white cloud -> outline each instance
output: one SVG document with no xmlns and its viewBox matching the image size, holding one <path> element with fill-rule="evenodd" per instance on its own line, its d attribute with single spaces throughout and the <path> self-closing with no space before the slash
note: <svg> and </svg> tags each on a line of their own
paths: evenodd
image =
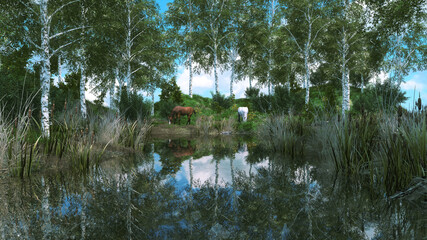
<svg viewBox="0 0 427 240">
<path fill-rule="evenodd" d="M 409 80 L 403 83 L 402 84 L 401 86 L 403 90 L 409 91 L 413 91 L 414 89 L 418 91 L 421 90 L 426 89 L 426 84 L 421 80 L 421 76 L 417 74 L 416 74 Z"/>
<path fill-rule="evenodd" d="M 210 97 L 209 92 L 215 90 L 214 74 L 202 73 L 200 74 L 193 74 L 193 94 L 198 94 L 206 97 Z M 228 97 L 230 94 L 230 86 L 231 70 L 226 71 L 218 73 L 219 89 L 220 92 Z M 189 71 L 181 66 L 178 72 L 177 79 L 177 83 L 181 90 L 185 94 L 189 94 Z M 249 87 L 249 81 L 246 77 L 245 79 L 233 83 L 233 92 L 236 98 L 244 98 L 246 88 Z M 261 88 L 261 92 L 267 93 L 267 88 Z M 255 86 L 257 83 L 256 79 L 252 82 L 252 86 Z"/>
</svg>

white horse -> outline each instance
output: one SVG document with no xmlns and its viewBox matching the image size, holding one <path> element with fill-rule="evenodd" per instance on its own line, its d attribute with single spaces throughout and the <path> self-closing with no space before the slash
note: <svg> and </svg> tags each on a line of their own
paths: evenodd
<svg viewBox="0 0 427 240">
<path fill-rule="evenodd" d="M 239 107 L 238 110 L 238 120 L 240 123 L 240 118 L 241 116 L 244 122 L 246 122 L 247 121 L 248 109 L 247 107 Z"/>
</svg>

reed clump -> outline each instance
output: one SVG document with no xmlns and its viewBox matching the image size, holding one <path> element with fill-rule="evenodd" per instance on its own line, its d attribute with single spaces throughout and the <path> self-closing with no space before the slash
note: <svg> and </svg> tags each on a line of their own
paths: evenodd
<svg viewBox="0 0 427 240">
<path fill-rule="evenodd" d="M 350 114 L 345 120 L 334 118 L 330 119 L 326 124 L 320 124 L 318 131 L 318 135 L 326 148 L 326 154 L 332 157 L 337 171 L 342 171 L 347 174 L 353 175 L 368 171 L 372 177 L 373 171 L 372 158 L 374 153 L 378 148 L 378 134 L 379 128 L 375 114 L 369 117 L 362 115 L 352 118 Z"/>
<path fill-rule="evenodd" d="M 382 164 L 382 172 L 384 184 L 388 193 L 392 193 L 406 189 L 415 178 L 426 178 L 427 148 L 427 133 L 426 118 L 424 114 L 415 113 L 402 117 L 399 120 L 381 121 L 381 140 L 378 156 Z"/>
<path fill-rule="evenodd" d="M 209 135 L 210 131 L 212 130 L 214 125 L 214 121 L 213 116 L 202 116 L 196 119 L 196 127 L 199 135 Z"/>
<path fill-rule="evenodd" d="M 10 119 L 5 115 L 4 108 L 0 108 L 0 170 L 12 176 L 19 176 L 22 178 L 25 176 L 30 176 L 34 164 L 38 164 L 38 160 L 40 159 L 38 148 L 39 138 L 35 142 L 29 141 L 28 136 L 29 130 L 31 125 L 32 117 L 30 105 L 27 101 L 19 110 L 19 114 L 13 119 Z"/>
<path fill-rule="evenodd" d="M 264 144 L 271 147 L 273 151 L 280 152 L 288 154 L 293 157 L 304 154 L 305 145 L 306 141 L 305 137 L 309 134 L 307 127 L 304 120 L 294 116 L 290 115 L 279 115 L 277 116 L 272 116 L 267 118 L 263 123 L 259 125 L 257 133 L 258 138 L 262 140 Z"/>
<path fill-rule="evenodd" d="M 145 140 L 149 134 L 151 130 L 152 125 L 151 121 L 143 120 L 135 120 L 137 121 L 129 122 L 125 121 L 122 126 L 122 128 L 118 138 L 120 143 L 125 147 L 129 147 L 135 150 L 142 149 L 144 145 Z"/>
</svg>

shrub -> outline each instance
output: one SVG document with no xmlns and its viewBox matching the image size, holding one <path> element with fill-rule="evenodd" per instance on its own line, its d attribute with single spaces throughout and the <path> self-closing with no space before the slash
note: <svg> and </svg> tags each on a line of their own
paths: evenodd
<svg viewBox="0 0 427 240">
<path fill-rule="evenodd" d="M 212 98 L 212 109 L 214 109 L 218 113 L 223 111 L 223 110 L 231 108 L 232 104 L 233 106 L 234 99 L 234 95 L 229 97 L 224 97 L 226 96 L 219 93 L 215 93 L 215 94 L 211 92 Z"/>
<path fill-rule="evenodd" d="M 378 82 L 374 85 L 368 86 L 365 90 L 365 92 L 358 97 L 354 102 L 353 107 L 355 111 L 360 112 L 364 109 L 364 111 L 371 112 L 377 112 L 380 110 L 391 111 L 395 111 L 396 107 L 407 99 L 404 95 L 404 93 L 400 91 L 399 87 L 390 82 L 391 81 L 386 80 L 383 84 Z"/>
<path fill-rule="evenodd" d="M 153 104 L 149 101 L 145 101 L 142 96 L 139 95 L 135 92 L 131 92 L 129 95 L 126 87 L 122 87 L 122 92 L 120 97 L 119 108 L 122 115 L 127 119 L 134 121 L 138 119 L 142 119 L 146 118 L 150 115 L 151 109 L 151 104 Z"/>
<path fill-rule="evenodd" d="M 171 101 L 177 104 L 181 104 L 183 102 L 182 93 L 179 87 L 176 82 L 176 77 L 174 77 L 170 80 L 172 81 L 162 83 L 160 87 L 161 87 L 161 92 L 160 97 L 159 95 L 161 101 Z"/>
<path fill-rule="evenodd" d="M 246 88 L 245 93 L 246 97 L 249 98 L 253 98 L 258 97 L 260 90 L 257 88 L 252 87 L 250 88 Z"/>
</svg>

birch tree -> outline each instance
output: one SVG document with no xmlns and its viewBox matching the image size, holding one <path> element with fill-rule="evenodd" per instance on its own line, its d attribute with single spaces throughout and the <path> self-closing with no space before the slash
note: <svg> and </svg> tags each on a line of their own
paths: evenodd
<svg viewBox="0 0 427 240">
<path fill-rule="evenodd" d="M 199 61 L 204 69 L 207 71 L 213 70 L 215 85 L 215 94 L 219 94 L 219 86 L 218 71 L 220 71 L 221 66 L 227 62 L 228 55 L 227 51 L 229 46 L 228 37 L 230 33 L 230 20 L 228 4 L 230 4 L 230 0 L 206 0 L 198 2 L 200 5 L 200 31 L 197 36 L 204 40 L 204 46 L 201 46 L 207 53 L 204 59 Z"/>
<path fill-rule="evenodd" d="M 192 94 L 193 79 L 193 71 L 195 70 L 193 66 L 195 51 L 199 50 L 195 46 L 195 41 L 198 39 L 193 37 L 193 33 L 198 30 L 197 17 L 197 12 L 199 8 L 194 4 L 194 0 L 176 0 L 171 3 L 168 10 L 166 14 L 166 20 L 168 24 L 172 26 L 170 33 L 175 39 L 175 45 L 178 51 L 183 58 L 183 61 L 188 68 L 189 72 L 189 95 L 192 99 L 193 93 Z"/>
<path fill-rule="evenodd" d="M 85 27 L 83 26 L 72 27 L 73 23 L 64 24 L 57 20 L 57 16 L 66 8 L 73 4 L 77 4 L 78 0 L 73 0 L 67 1 L 58 5 L 58 2 L 46 0 L 28 1 L 20 0 L 19 2 L 24 6 L 28 12 L 28 21 L 33 21 L 37 24 L 23 27 L 28 42 L 32 44 L 36 51 L 35 55 L 39 56 L 41 68 L 40 74 L 41 90 L 41 123 L 42 131 L 44 136 L 49 136 L 49 127 L 50 123 L 49 108 L 49 95 L 51 80 L 51 58 L 63 49 L 79 40 L 80 39 L 72 39 L 57 46 L 55 45 L 55 41 L 57 41 L 62 37 Z M 41 36 L 37 41 L 34 36 Z"/>
<path fill-rule="evenodd" d="M 264 24 L 265 16 L 265 3 L 260 1 L 252 0 L 246 0 L 241 3 L 237 32 L 237 40 L 236 38 L 239 59 L 234 64 L 235 70 L 237 77 L 233 81 L 244 79 L 246 76 L 249 80 L 249 88 L 252 88 L 252 82 L 255 77 L 260 77 L 264 75 L 261 70 L 266 69 L 261 63 L 265 62 L 263 54 L 264 50 L 262 38 L 264 39 L 265 28 Z"/>
<path fill-rule="evenodd" d="M 342 107 L 341 105 L 343 119 L 345 119 L 345 113 L 350 110 L 350 72 L 349 61 L 354 57 L 356 52 L 354 49 L 356 46 L 356 44 L 362 40 L 363 36 L 359 34 L 363 32 L 363 24 L 360 23 L 361 16 L 357 13 L 361 12 L 360 5 L 356 2 L 351 2 L 348 0 L 343 0 L 340 7 L 341 10 L 338 30 L 340 39 L 338 41 L 338 49 L 340 57 L 340 70 L 341 74 L 342 96 Z"/>
<path fill-rule="evenodd" d="M 304 63 L 304 79 L 303 86 L 306 90 L 305 100 L 305 104 L 309 105 L 310 88 L 311 84 L 310 79 L 310 75 L 315 61 L 316 49 L 316 44 L 319 40 L 319 34 L 325 30 L 329 23 L 329 22 L 325 16 L 327 5 L 327 1 L 321 0 L 308 0 L 300 1 L 297 0 L 293 1 L 289 1 L 285 7 L 285 17 L 282 22 L 282 26 L 286 30 L 295 46 L 295 48 L 299 55 L 302 56 Z"/>
</svg>

